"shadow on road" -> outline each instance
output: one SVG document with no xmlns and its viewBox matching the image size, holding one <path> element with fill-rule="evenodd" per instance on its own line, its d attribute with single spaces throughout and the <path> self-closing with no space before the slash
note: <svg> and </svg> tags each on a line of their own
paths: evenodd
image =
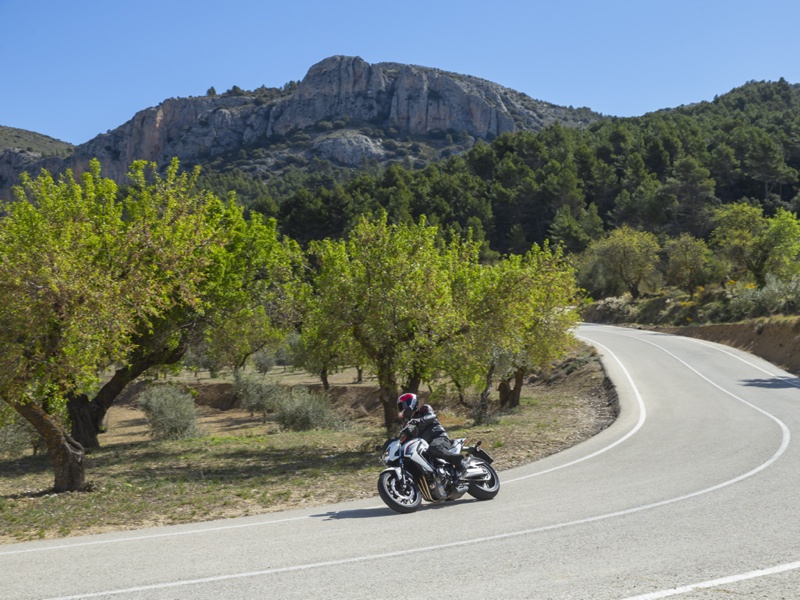
<svg viewBox="0 0 800 600">
<path fill-rule="evenodd" d="M 745 386 L 756 387 L 760 387 L 768 389 L 779 389 L 792 388 L 792 387 L 800 389 L 800 378 L 794 377 L 782 377 L 784 378 L 751 379 L 743 380 L 742 382 Z"/>
<path fill-rule="evenodd" d="M 333 511 L 319 514 L 311 515 L 312 518 L 321 518 L 325 520 L 361 519 L 365 518 L 384 517 L 398 514 L 387 507 L 378 507 L 374 508 L 337 511 Z"/>
<path fill-rule="evenodd" d="M 326 520 L 358 519 L 379 517 L 396 516 L 400 514 L 386 507 L 374 507 L 372 508 L 338 511 L 334 511 L 312 515 L 309 515 L 313 518 L 321 518 Z M 461 499 L 450 502 L 431 504 L 425 503 L 419 507 L 419 511 L 430 510 L 435 510 L 466 503 L 477 502 L 477 500 L 471 499 Z"/>
</svg>

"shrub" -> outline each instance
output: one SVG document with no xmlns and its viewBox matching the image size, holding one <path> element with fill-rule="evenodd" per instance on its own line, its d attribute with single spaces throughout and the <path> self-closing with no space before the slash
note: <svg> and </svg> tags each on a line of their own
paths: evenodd
<svg viewBox="0 0 800 600">
<path fill-rule="evenodd" d="M 32 449 L 35 456 L 41 448 L 42 450 L 45 446 L 44 440 L 27 421 L 21 419 L 0 427 L 0 456 L 5 456 L 11 458 L 17 458 L 22 456 L 28 448 Z"/>
<path fill-rule="evenodd" d="M 235 392 L 241 403 L 242 408 L 249 411 L 252 416 L 259 412 L 264 423 L 267 419 L 268 413 L 274 412 L 282 399 L 290 393 L 283 386 L 268 383 L 258 378 L 237 373 L 235 377 Z"/>
<path fill-rule="evenodd" d="M 276 362 L 275 354 L 266 349 L 256 352 L 252 357 L 253 365 L 260 374 L 265 375 L 275 366 Z"/>
<path fill-rule="evenodd" d="M 138 397 L 138 405 L 144 411 L 151 430 L 151 436 L 155 439 L 167 439 L 174 440 L 200 436 L 200 432 L 197 426 L 197 414 L 193 397 L 173 384 L 151 386 Z"/>
<path fill-rule="evenodd" d="M 340 429 L 344 428 L 344 422 L 333 410 L 326 394 L 313 393 L 301 387 L 292 388 L 290 395 L 283 397 L 277 406 L 275 418 L 282 428 L 297 431 L 305 431 L 313 429 Z"/>
<path fill-rule="evenodd" d="M 474 426 L 483 426 L 494 425 L 499 422 L 499 417 L 488 403 L 482 404 L 479 398 L 467 403 L 471 410 L 470 411 Z"/>
</svg>

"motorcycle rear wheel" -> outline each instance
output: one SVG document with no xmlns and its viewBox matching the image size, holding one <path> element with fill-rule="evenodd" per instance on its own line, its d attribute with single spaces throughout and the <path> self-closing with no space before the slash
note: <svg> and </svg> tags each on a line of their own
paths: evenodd
<svg viewBox="0 0 800 600">
<path fill-rule="evenodd" d="M 421 495 L 418 487 L 416 483 L 410 475 L 406 474 L 405 481 L 401 480 L 394 471 L 386 471 L 380 474 L 378 482 L 378 490 L 382 499 L 388 507 L 400 513 L 410 513 L 415 511 L 421 505 Z"/>
<path fill-rule="evenodd" d="M 482 461 L 473 461 L 473 465 L 479 467 L 484 470 L 488 476 L 487 480 L 476 482 L 470 482 L 467 490 L 470 495 L 479 500 L 488 500 L 492 499 L 498 494 L 500 487 L 499 477 L 493 467 Z"/>
</svg>

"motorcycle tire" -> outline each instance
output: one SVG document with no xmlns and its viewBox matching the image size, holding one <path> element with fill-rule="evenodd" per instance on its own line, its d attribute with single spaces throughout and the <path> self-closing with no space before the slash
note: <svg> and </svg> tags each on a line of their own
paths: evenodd
<svg viewBox="0 0 800 600">
<path fill-rule="evenodd" d="M 487 472 L 489 476 L 487 480 L 478 482 L 470 482 L 467 492 L 476 499 L 481 500 L 488 500 L 492 499 L 498 494 L 500 487 L 500 483 L 499 478 L 494 468 L 485 462 L 481 461 L 473 461 L 473 466 L 479 467 Z"/>
<path fill-rule="evenodd" d="M 403 483 L 394 471 L 386 471 L 380 474 L 378 482 L 378 490 L 382 499 L 388 507 L 400 513 L 410 513 L 416 511 L 419 507 L 421 503 L 421 495 L 418 487 L 415 481 L 408 475 Z"/>
</svg>

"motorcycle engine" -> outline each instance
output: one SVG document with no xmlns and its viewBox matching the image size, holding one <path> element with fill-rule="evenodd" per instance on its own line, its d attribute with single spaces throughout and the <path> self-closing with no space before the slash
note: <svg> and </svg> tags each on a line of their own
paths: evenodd
<svg viewBox="0 0 800 600">
<path fill-rule="evenodd" d="M 447 480 L 447 476 L 443 469 L 439 468 L 430 487 L 431 494 L 435 500 L 444 500 L 448 495 L 445 483 Z"/>
</svg>

